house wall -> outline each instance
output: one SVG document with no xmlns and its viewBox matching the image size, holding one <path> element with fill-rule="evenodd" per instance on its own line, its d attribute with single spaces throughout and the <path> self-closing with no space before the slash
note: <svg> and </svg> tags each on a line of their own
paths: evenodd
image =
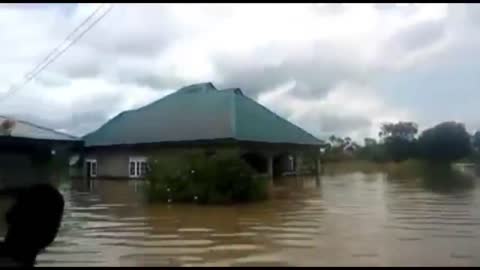
<svg viewBox="0 0 480 270">
<path fill-rule="evenodd" d="M 0 153 L 0 189 L 15 188 L 23 187 L 39 183 L 50 182 L 62 176 L 64 172 L 66 173 L 68 166 L 68 153 L 65 149 L 51 147 L 56 150 L 55 155 L 49 156 L 50 152 L 37 156 L 33 153 L 28 151 L 6 151 Z"/>
<path fill-rule="evenodd" d="M 95 159 L 97 163 L 97 179 L 125 179 L 129 178 L 129 159 L 132 157 L 146 157 L 151 162 L 176 162 L 176 160 L 188 154 L 199 153 L 207 154 L 205 153 L 213 151 L 217 153 L 229 153 L 237 151 L 237 147 L 231 146 L 229 147 L 167 147 L 153 147 L 146 149 L 140 149 L 136 147 L 126 148 L 121 149 L 113 147 L 92 150 L 88 150 L 85 156 L 85 160 L 91 159 Z"/>
<path fill-rule="evenodd" d="M 128 147 L 109 147 L 93 149 L 86 149 L 86 153 L 84 161 L 88 159 L 95 159 L 97 163 L 97 179 L 129 179 L 129 161 L 130 157 L 146 157 L 150 162 L 171 163 L 175 163 L 178 159 L 182 158 L 186 155 L 195 153 L 206 154 L 210 152 L 218 154 L 236 153 L 241 155 L 250 152 L 262 155 L 267 163 L 269 158 L 282 157 L 274 162 L 274 166 L 282 172 L 290 171 L 290 164 L 288 160 L 288 155 L 291 155 L 295 160 L 293 170 L 299 172 L 303 171 L 304 164 L 302 157 L 303 150 L 278 146 L 264 145 L 260 144 L 256 145 L 213 145 L 172 147 L 174 146 L 160 146 L 140 147 L 136 146 Z"/>
<path fill-rule="evenodd" d="M 114 149 L 108 151 L 108 149 L 103 149 L 90 152 L 85 156 L 85 160 L 92 159 L 96 160 L 97 164 L 97 178 L 128 178 L 128 168 L 129 156 L 133 155 L 131 151 Z"/>
<path fill-rule="evenodd" d="M 31 183 L 35 176 L 34 172 L 33 167 L 29 158 L 28 155 L 19 153 L 0 153 L 0 184 L 2 188 L 10 188 L 27 185 Z"/>
</svg>

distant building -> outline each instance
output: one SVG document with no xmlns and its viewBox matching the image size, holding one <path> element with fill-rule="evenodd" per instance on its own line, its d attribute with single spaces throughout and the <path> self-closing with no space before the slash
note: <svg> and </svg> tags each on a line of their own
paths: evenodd
<svg viewBox="0 0 480 270">
<path fill-rule="evenodd" d="M 82 139 L 72 136 L 47 128 L 43 127 L 24 121 L 3 116 L 0 116 L 0 190 L 19 187 L 49 180 L 56 172 L 49 170 L 49 166 L 56 162 L 66 170 L 68 167 L 68 158 L 72 153 L 80 151 L 83 146 Z"/>
<path fill-rule="evenodd" d="M 343 152 L 348 155 L 353 155 L 360 147 L 359 145 L 354 142 L 349 142 L 343 146 Z"/>
<path fill-rule="evenodd" d="M 236 151 L 259 172 L 277 176 L 287 173 L 301 173 L 303 156 L 308 153 L 318 155 L 319 149 L 323 142 L 302 129 L 277 115 L 248 97 L 239 88 L 220 90 L 216 89 L 212 83 L 202 83 L 184 87 L 174 93 L 141 108 L 120 113 L 97 130 L 85 136 L 86 172 L 89 177 L 106 178 L 144 178 L 147 166 L 147 161 L 156 162 L 150 158 L 160 156 L 165 159 L 194 151 L 203 153 L 207 156 L 212 155 L 219 151 Z"/>
</svg>

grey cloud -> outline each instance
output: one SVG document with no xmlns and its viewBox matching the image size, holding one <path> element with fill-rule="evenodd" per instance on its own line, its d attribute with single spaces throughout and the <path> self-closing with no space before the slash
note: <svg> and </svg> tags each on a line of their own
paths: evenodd
<svg viewBox="0 0 480 270">
<path fill-rule="evenodd" d="M 163 90 L 172 88 L 175 89 L 187 84 L 187 82 L 181 78 L 169 77 L 160 76 L 156 74 L 142 74 L 144 75 L 137 76 L 134 80 L 135 83 L 140 86 L 147 86 L 153 89 Z"/>
<path fill-rule="evenodd" d="M 345 11 L 345 7 L 344 4 L 338 3 L 324 3 L 320 5 L 316 4 L 313 4 L 313 7 L 318 14 L 321 15 L 336 15 L 344 12 Z"/>
<path fill-rule="evenodd" d="M 83 42 L 88 46 L 96 49 L 101 53 L 125 56 L 148 57 L 154 57 L 176 41 L 185 38 L 189 39 L 197 35 L 206 29 L 210 28 L 212 23 L 218 22 L 219 17 L 225 19 L 231 7 L 225 6 L 214 6 L 196 7 L 199 18 L 188 18 L 188 13 L 182 16 L 177 11 L 178 5 L 150 4 L 123 4 L 121 5 L 116 5 L 106 17 L 99 24 L 88 33 Z"/>
<path fill-rule="evenodd" d="M 53 62 L 46 69 L 57 74 L 57 76 L 63 76 L 69 79 L 94 78 L 101 75 L 104 69 L 109 66 L 111 67 L 114 59 L 111 54 L 102 54 L 96 48 L 85 46 L 86 45 L 81 43 L 74 45 L 62 55 Z M 46 56 L 47 52 L 44 53 Z"/>
<path fill-rule="evenodd" d="M 65 69 L 64 72 L 69 78 L 73 79 L 88 78 L 92 78 L 96 77 L 100 75 L 101 69 L 99 66 L 94 64 L 94 65 L 89 66 L 85 65 L 81 65 L 75 66 L 77 65 L 72 65 Z"/>
<path fill-rule="evenodd" d="M 480 26 L 480 4 L 476 3 L 471 3 L 467 4 L 460 5 L 457 8 L 464 10 L 465 12 L 466 17 L 467 21 L 471 23 L 475 26 Z M 451 5 L 454 6 L 456 5 Z M 451 7 L 454 8 L 456 7 Z"/>
<path fill-rule="evenodd" d="M 283 83 L 287 82 L 292 78 L 281 69 L 274 67 L 257 66 L 252 63 L 238 63 L 233 61 L 229 61 L 225 58 L 223 59 L 218 59 L 216 63 L 217 67 L 216 67 L 220 74 L 223 78 L 222 82 L 215 84 L 222 88 L 227 88 L 236 87 L 240 88 L 248 95 L 255 97 L 263 91 L 269 91 Z"/>
<path fill-rule="evenodd" d="M 174 17 L 171 12 L 171 7 L 163 5 L 116 5 L 109 14 L 53 64 L 51 69 L 72 79 L 79 78 L 91 78 L 114 74 L 119 81 L 133 83 L 148 84 L 152 81 L 152 86 L 161 84 L 145 77 L 152 77 L 144 74 L 138 76 L 134 73 L 124 77 L 121 70 L 123 68 L 121 60 L 127 58 L 149 59 L 141 70 L 152 69 L 152 60 L 177 40 L 192 33 L 191 29 L 187 26 L 183 26 L 178 22 L 178 18 Z M 69 33 L 64 29 L 72 29 L 90 13 L 86 13 L 85 16 L 71 18 L 62 29 L 55 29 L 60 33 Z"/>
<path fill-rule="evenodd" d="M 88 46 L 94 48 L 100 53 L 104 53 L 124 55 L 149 56 L 153 56 L 160 50 L 166 47 L 171 40 L 177 39 L 183 31 L 175 31 L 175 29 L 182 30 L 175 27 L 175 22 L 167 6 L 159 5 L 150 6 L 142 5 L 116 5 L 106 17 L 85 37 L 84 43 Z"/>
<path fill-rule="evenodd" d="M 257 51 L 253 54 L 246 58 L 233 60 L 226 55 L 216 55 L 213 60 L 217 69 L 223 78 L 220 84 L 223 87 L 238 87 L 245 91 L 246 94 L 256 97 L 261 93 L 270 91 L 279 86 L 292 80 L 296 81 L 297 85 L 292 91 L 297 97 L 309 99 L 313 97 L 318 98 L 323 97 L 338 84 L 345 80 L 364 82 L 368 77 L 374 75 L 368 73 L 368 68 L 360 64 L 356 63 L 355 59 L 348 58 L 341 49 L 327 42 L 317 42 L 311 47 L 291 51 L 283 52 L 284 48 L 280 45 L 271 45 Z M 273 58 L 284 56 L 282 60 L 277 64 L 263 64 L 262 61 L 265 56 L 266 51 L 273 51 L 278 53 L 270 53 Z"/>
<path fill-rule="evenodd" d="M 78 134 L 76 135 L 82 136 L 93 131 L 98 128 L 102 125 L 109 120 L 111 111 L 107 110 L 102 110 L 96 109 L 98 110 L 89 111 L 78 113 L 73 114 L 71 118 L 66 120 L 62 127 L 67 130 L 73 134 Z"/>
<path fill-rule="evenodd" d="M 92 78 L 99 76 L 102 72 L 102 68 L 101 63 L 92 59 L 91 60 L 83 59 L 79 56 L 74 56 L 75 59 L 71 59 L 65 60 L 66 64 L 59 67 L 57 70 L 61 70 L 60 74 L 64 75 L 71 79 Z"/>
<path fill-rule="evenodd" d="M 480 4 L 474 3 L 470 3 L 468 4 L 461 4 L 449 5 L 447 11 L 447 18 L 449 25 L 451 33 L 450 34 L 455 37 L 455 42 L 459 43 L 472 42 L 472 41 L 479 42 L 478 31 L 479 26 L 480 28 Z"/>
<path fill-rule="evenodd" d="M 185 37 L 192 38 L 195 34 L 193 30 L 205 27 L 202 23 L 194 27 L 179 22 L 179 19 L 172 15 L 168 6 L 158 5 L 151 6 L 143 5 L 117 5 L 107 17 L 55 63 L 53 69 L 71 79 L 103 77 L 114 83 L 126 83 L 150 87 L 154 89 L 176 88 L 189 83 L 195 83 L 170 74 L 160 74 L 154 68 L 152 60 L 177 40 Z M 362 80 L 369 76 L 365 67 L 357 64 L 348 57 L 337 45 L 322 41 L 304 49 L 300 48 L 283 51 L 289 47 L 281 43 L 273 44 L 255 50 L 253 54 L 243 59 L 235 59 L 230 55 L 213 55 L 212 60 L 221 80 L 216 82 L 214 78 L 206 78 L 214 81 L 220 87 L 240 87 L 249 95 L 256 98 L 262 91 L 268 91 L 291 80 L 297 81 L 297 85 L 293 92 L 301 98 L 322 97 L 343 80 Z M 124 58 L 145 59 L 142 67 L 131 68 L 129 63 L 121 63 Z M 264 64 L 258 59 L 283 57 L 283 61 L 276 65 Z M 340 12 L 345 7 L 336 4 L 321 7 L 326 12 Z M 229 7 L 205 8 L 206 15 L 229 11 Z"/>
<path fill-rule="evenodd" d="M 57 130 L 64 130 L 68 133 L 75 136 L 82 136 L 91 131 L 97 128 L 108 120 L 108 112 L 104 110 L 97 110 L 93 111 L 89 111 L 77 113 L 70 115 L 68 113 L 59 118 L 52 119 L 47 116 L 40 116 L 36 114 L 22 113 L 15 114 L 13 115 L 19 119 L 27 121 L 46 127 Z"/>
<path fill-rule="evenodd" d="M 43 76 L 39 76 L 34 80 L 38 83 L 43 86 L 48 87 L 67 87 L 71 85 L 71 81 L 65 78 L 58 76 L 56 76 L 50 73 L 45 73 L 41 75 Z"/>
<path fill-rule="evenodd" d="M 402 51 L 412 51 L 420 49 L 427 47 L 443 38 L 446 32 L 445 24 L 444 20 L 439 20 L 435 21 L 429 21 L 409 27 L 409 28 L 393 36 L 388 44 L 393 48 L 397 48 Z"/>
<path fill-rule="evenodd" d="M 222 7 L 206 8 L 204 16 L 187 18 L 172 13 L 169 5 L 117 5 L 108 16 L 95 27 L 48 69 L 67 81 L 73 81 L 79 78 L 101 78 L 119 89 L 126 85 L 147 86 L 153 89 L 177 88 L 190 83 L 195 83 L 174 74 L 164 74 L 155 68 L 155 62 L 165 49 L 175 45 L 176 41 L 184 39 L 195 40 L 196 36 L 205 33 L 203 30 L 228 20 L 230 7 Z M 211 59 L 218 76 L 210 79 L 220 88 L 240 87 L 245 93 L 254 98 L 287 82 L 295 80 L 297 84 L 291 93 L 300 99 L 313 99 L 320 100 L 341 82 L 348 81 L 358 84 L 376 79 L 379 74 L 371 70 L 371 63 L 364 61 L 350 51 L 342 48 L 339 44 L 322 40 L 315 42 L 307 42 L 312 46 L 300 47 L 296 44 L 289 46 L 285 41 L 277 41 L 244 56 L 213 53 Z M 82 135 L 100 126 L 114 113 L 119 110 L 119 105 L 126 96 L 119 94 L 94 96 L 89 100 L 84 100 L 74 104 L 67 110 L 61 107 L 55 117 L 40 113 L 45 119 L 37 121 L 53 128 L 66 129 L 72 133 Z M 401 57 L 410 51 L 423 48 L 441 39 L 444 34 L 444 26 L 442 21 L 435 21 L 413 26 L 394 36 L 386 47 L 387 52 L 380 62 L 388 62 L 389 57 Z M 88 12 L 79 15 L 76 7 L 72 19 L 63 13 L 52 19 L 42 13 L 30 21 L 43 23 L 28 23 L 25 29 L 31 24 L 34 30 L 19 30 L 20 35 L 11 32 L 11 27 L 3 28 L 0 23 L 0 30 L 4 30 L 7 41 L 14 35 L 17 41 L 32 36 L 28 41 L 47 39 L 60 40 L 83 19 L 87 16 Z M 299 119 L 301 126 L 315 133 L 325 132 L 339 134 L 346 134 L 353 130 L 367 130 L 372 124 L 369 119 L 357 116 L 336 116 L 333 112 L 329 114 L 312 112 Z M 317 8 L 319 16 L 337 14 L 344 11 L 344 5 L 333 4 Z M 412 7 L 389 7 L 381 6 L 386 11 L 396 15 L 407 16 L 416 10 Z M 54 87 L 66 86 L 63 81 L 46 77 L 39 79 L 39 83 L 45 86 Z M 19 20 L 6 20 L 12 25 L 28 18 L 22 15 Z M 121 60 L 132 57 L 138 60 L 137 64 Z M 16 48 L 5 53 L 19 54 Z M 35 31 L 43 34 L 37 36 L 33 35 Z M 52 34 L 45 36 L 47 30 Z"/>
<path fill-rule="evenodd" d="M 320 112 L 311 112 L 297 119 L 297 122 L 305 123 L 303 126 L 314 134 L 320 137 L 328 136 L 333 134 L 343 136 L 349 136 L 352 130 L 361 131 L 363 130 L 365 134 L 368 134 L 372 124 L 371 120 L 365 117 L 352 115 L 344 116 L 340 116 L 332 113 Z"/>
<path fill-rule="evenodd" d="M 398 7 L 391 3 L 377 3 L 373 5 L 375 6 L 375 8 L 380 10 L 383 11 L 392 11 L 398 9 Z"/>
<path fill-rule="evenodd" d="M 188 81 L 181 77 L 170 74 L 163 74 L 148 65 L 152 63 L 146 60 L 135 63 L 135 64 L 125 63 L 121 63 L 114 69 L 105 74 L 109 81 L 116 84 L 131 84 L 143 87 L 148 87 L 155 90 L 174 89 L 189 83 Z"/>
<path fill-rule="evenodd" d="M 120 112 L 123 108 L 121 107 L 125 99 L 124 91 L 99 94 L 89 97 L 84 97 L 72 103 L 58 104 L 55 103 L 51 104 L 48 99 L 44 99 L 36 97 L 29 97 L 25 96 L 19 101 L 11 100 L 1 108 L 1 113 L 12 115 L 21 119 L 35 123 L 53 129 L 63 129 L 73 135 L 80 136 L 92 131 L 107 121 L 112 114 Z M 31 113 L 29 109 L 35 105 L 35 113 Z M 45 90 L 45 88 L 40 88 L 41 85 L 37 85 L 38 90 Z M 67 86 L 63 91 L 71 91 Z"/>
<path fill-rule="evenodd" d="M 412 15 L 417 11 L 417 8 L 414 4 L 399 6 L 392 3 L 378 3 L 374 5 L 378 10 L 392 14 L 402 16 L 404 17 Z"/>
</svg>

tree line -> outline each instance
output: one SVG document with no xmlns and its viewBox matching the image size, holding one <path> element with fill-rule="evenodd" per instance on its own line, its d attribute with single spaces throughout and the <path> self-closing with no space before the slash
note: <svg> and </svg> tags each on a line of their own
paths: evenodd
<svg viewBox="0 0 480 270">
<path fill-rule="evenodd" d="M 410 159 L 419 159 L 434 162 L 449 163 L 464 159 L 468 159 L 471 161 L 480 160 L 480 131 L 476 132 L 472 135 L 468 133 L 463 123 L 451 121 L 447 122 L 443 122 L 425 130 L 418 135 L 418 125 L 413 122 L 383 123 L 378 135 L 378 140 L 373 138 L 365 138 L 363 147 L 348 137 L 344 138 L 337 137 L 333 135 L 329 137 L 326 147 L 322 151 L 322 158 L 326 161 L 339 161 L 351 159 L 355 159 L 368 160 L 378 162 L 386 162 L 391 161 L 398 162 Z"/>
</svg>

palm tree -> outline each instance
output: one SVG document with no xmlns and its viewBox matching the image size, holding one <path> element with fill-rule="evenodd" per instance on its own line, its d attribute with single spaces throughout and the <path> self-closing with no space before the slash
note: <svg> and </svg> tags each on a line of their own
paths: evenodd
<svg viewBox="0 0 480 270">
<path fill-rule="evenodd" d="M 336 141 L 336 137 L 333 135 L 332 134 L 329 138 L 329 140 L 331 143 L 335 143 Z"/>
</svg>

